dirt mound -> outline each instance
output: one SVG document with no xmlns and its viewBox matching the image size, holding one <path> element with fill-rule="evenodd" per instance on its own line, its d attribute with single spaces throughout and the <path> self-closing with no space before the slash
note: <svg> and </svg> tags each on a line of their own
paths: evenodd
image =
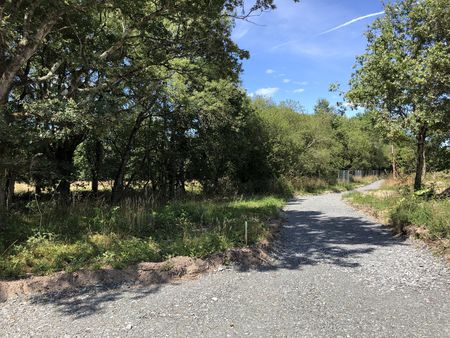
<svg viewBox="0 0 450 338">
<path fill-rule="evenodd" d="M 19 296 L 28 296 L 46 293 L 56 293 L 86 287 L 100 285 L 108 287 L 115 287 L 126 284 L 144 285 L 166 283 L 176 279 L 188 277 L 193 277 L 199 274 L 215 268 L 220 264 L 220 260 L 204 260 L 181 256 L 175 257 L 163 262 L 153 263 L 141 263 L 127 268 L 123 270 L 113 269 L 87 270 L 81 270 L 73 273 L 65 272 L 59 272 L 49 276 L 36 276 L 26 279 L 14 281 L 4 281 L 0 282 L 0 301 L 4 301 Z"/>
</svg>

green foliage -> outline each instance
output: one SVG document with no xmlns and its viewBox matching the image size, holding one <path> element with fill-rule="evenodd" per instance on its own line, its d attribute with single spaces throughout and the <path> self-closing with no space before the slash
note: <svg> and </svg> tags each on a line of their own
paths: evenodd
<svg viewBox="0 0 450 338">
<path fill-rule="evenodd" d="M 388 137 L 394 141 L 403 135 L 415 135 L 417 146 L 417 159 L 415 189 L 421 189 L 423 168 L 425 164 L 425 143 L 437 135 L 445 135 L 440 144 L 434 144 L 434 149 L 441 149 L 448 141 L 450 110 L 450 61 L 448 57 L 450 53 L 449 37 L 450 13 L 447 0 L 404 0 L 385 5 L 385 15 L 374 22 L 367 33 L 368 46 L 365 54 L 358 57 L 356 69 L 350 81 L 351 88 L 347 94 L 347 99 L 354 104 L 362 106 L 374 111 L 379 125 Z"/>
<path fill-rule="evenodd" d="M 399 198 L 388 195 L 381 198 L 373 194 L 368 194 L 357 192 L 352 192 L 344 196 L 353 202 L 357 204 L 368 205 L 376 211 L 382 211 L 387 209 L 393 205 L 393 203 Z"/>
<path fill-rule="evenodd" d="M 338 115 L 333 107 L 325 100 L 319 100 L 314 114 L 307 114 L 286 103 L 276 104 L 261 98 L 257 98 L 252 102 L 256 117 L 250 122 L 258 125 L 257 131 L 260 135 L 256 148 L 249 157 L 258 167 L 255 171 L 261 180 L 266 176 L 269 181 L 271 176 L 285 177 L 293 184 L 299 186 L 312 183 L 300 182 L 299 177 L 306 177 L 305 181 L 316 182 L 320 181 L 324 188 L 335 183 L 338 169 L 362 169 L 385 168 L 389 166 L 388 153 L 388 146 L 379 136 L 373 126 L 371 113 L 364 113 L 351 118 Z M 246 133 L 249 137 L 255 137 L 256 130 Z"/>
<path fill-rule="evenodd" d="M 446 200 L 428 200 L 414 196 L 408 196 L 400 200 L 395 208 L 390 213 L 391 222 L 398 231 L 403 231 L 406 226 L 411 225 L 421 226 L 428 229 L 430 238 L 435 239 L 443 238 L 450 239 L 450 202 Z"/>
</svg>

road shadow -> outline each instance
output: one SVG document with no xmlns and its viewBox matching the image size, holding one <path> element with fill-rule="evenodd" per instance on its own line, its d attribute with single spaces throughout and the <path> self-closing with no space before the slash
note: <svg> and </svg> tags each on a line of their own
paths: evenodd
<svg viewBox="0 0 450 338">
<path fill-rule="evenodd" d="M 31 298 L 30 303 L 34 304 L 45 305 L 51 304 L 62 315 L 70 316 L 75 320 L 90 316 L 99 313 L 112 302 L 118 301 L 126 296 L 127 301 L 131 301 L 140 299 L 146 297 L 159 291 L 161 284 L 143 287 L 115 286 L 109 285 L 95 286 L 57 293 L 49 293 Z"/>
<path fill-rule="evenodd" d="M 382 247 L 404 244 L 405 237 L 394 237 L 390 229 L 370 221 L 363 217 L 335 217 L 316 211 L 287 210 L 285 214 L 285 218 L 277 240 L 271 245 L 270 256 L 275 262 L 256 268 L 263 271 L 278 269 L 300 269 L 307 266 L 322 264 L 326 264 L 350 268 L 355 268 L 361 265 L 360 260 L 363 256 L 369 254 Z M 238 271 L 248 271 L 255 268 L 243 265 L 238 267 Z M 303 200 L 293 200 L 286 205 L 300 205 Z"/>
</svg>

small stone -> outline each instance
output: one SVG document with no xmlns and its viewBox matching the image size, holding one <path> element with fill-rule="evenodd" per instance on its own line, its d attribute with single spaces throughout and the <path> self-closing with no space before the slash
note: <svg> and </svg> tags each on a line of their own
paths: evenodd
<svg viewBox="0 0 450 338">
<path fill-rule="evenodd" d="M 130 324 L 128 324 L 126 327 L 127 330 L 130 330 L 134 327 Z"/>
<path fill-rule="evenodd" d="M 218 301 L 218 298 L 216 297 L 212 297 L 213 302 L 214 301 Z"/>
</svg>

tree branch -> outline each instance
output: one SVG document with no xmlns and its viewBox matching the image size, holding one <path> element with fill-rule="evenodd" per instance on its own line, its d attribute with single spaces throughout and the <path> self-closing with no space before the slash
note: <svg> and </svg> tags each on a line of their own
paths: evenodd
<svg viewBox="0 0 450 338">
<path fill-rule="evenodd" d="M 65 60 L 59 60 L 61 61 L 57 61 L 51 68 L 47 74 L 38 78 L 38 81 L 43 82 L 41 81 L 45 81 L 51 78 L 59 68 L 63 62 Z"/>
</svg>

